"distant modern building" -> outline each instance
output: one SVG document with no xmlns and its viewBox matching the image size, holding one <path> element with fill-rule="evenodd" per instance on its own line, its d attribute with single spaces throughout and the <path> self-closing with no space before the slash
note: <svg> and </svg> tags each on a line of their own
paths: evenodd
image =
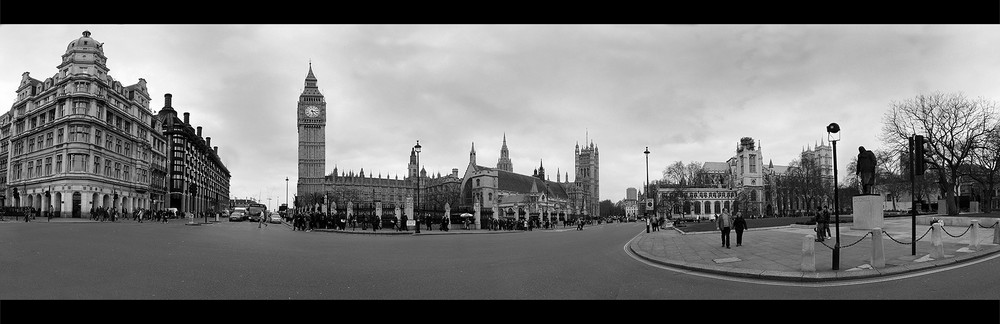
<svg viewBox="0 0 1000 324">
<path fill-rule="evenodd" d="M 631 187 L 626 189 L 626 198 L 623 202 L 623 206 L 625 213 L 626 218 L 631 219 L 637 219 L 639 212 L 637 188 Z"/>
</svg>

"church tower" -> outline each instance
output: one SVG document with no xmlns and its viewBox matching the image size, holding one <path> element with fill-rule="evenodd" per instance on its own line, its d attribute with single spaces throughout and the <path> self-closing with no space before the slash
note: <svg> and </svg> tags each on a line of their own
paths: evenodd
<svg viewBox="0 0 1000 324">
<path fill-rule="evenodd" d="M 580 191 L 580 201 L 577 202 L 577 207 L 589 216 L 599 216 L 599 150 L 591 141 L 588 148 L 586 141 L 582 150 L 578 143 L 575 150 L 575 163 L 576 169 L 575 182 L 576 186 Z"/>
<path fill-rule="evenodd" d="M 760 146 L 755 144 L 755 141 L 750 137 L 742 137 L 737 147 L 735 166 L 736 183 L 734 189 L 747 195 L 750 205 L 745 208 L 741 207 L 741 210 L 750 212 L 756 214 L 762 211 L 764 197 L 763 192 L 764 180 L 763 182 L 764 166 Z"/>
<path fill-rule="evenodd" d="M 305 87 L 298 100 L 297 109 L 298 157 L 298 173 L 297 196 L 303 197 L 311 193 L 322 193 L 325 168 L 325 143 L 326 105 L 325 98 L 319 91 L 315 77 L 310 62 L 308 74 L 305 79 Z"/>
<path fill-rule="evenodd" d="M 509 157 L 508 147 L 507 146 L 505 133 L 503 137 L 503 142 L 500 154 L 500 157 L 497 164 L 497 169 L 506 171 L 513 172 L 512 168 L 512 164 Z"/>
<path fill-rule="evenodd" d="M 408 176 L 407 178 L 415 181 L 418 173 L 418 169 L 416 153 L 415 149 L 411 149 L 411 153 L 408 165 Z"/>
</svg>

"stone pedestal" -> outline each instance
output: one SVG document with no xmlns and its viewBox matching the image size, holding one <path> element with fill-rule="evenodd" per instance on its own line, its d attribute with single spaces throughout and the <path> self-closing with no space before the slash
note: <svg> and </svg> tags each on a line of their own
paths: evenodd
<svg viewBox="0 0 1000 324">
<path fill-rule="evenodd" d="M 947 215 L 947 205 L 946 200 L 938 200 L 938 208 L 937 213 L 943 215 Z"/>
<path fill-rule="evenodd" d="M 413 197 L 406 197 L 405 204 L 405 216 L 406 214 L 408 220 L 413 219 L 414 211 L 414 204 Z"/>
<path fill-rule="evenodd" d="M 815 263 L 815 236 L 810 234 L 804 237 L 802 243 L 802 257 L 800 267 L 801 271 L 806 272 L 816 272 Z"/>
<path fill-rule="evenodd" d="M 851 229 L 870 230 L 877 228 L 884 228 L 884 223 L 883 212 L 882 208 L 883 204 L 882 202 L 883 198 L 879 195 L 857 195 L 853 197 L 853 221 Z M 833 217 L 830 222 L 834 222 Z"/>
<path fill-rule="evenodd" d="M 978 213 L 980 212 L 979 207 L 979 202 L 975 201 L 971 201 L 970 204 L 969 209 L 969 213 Z"/>
<path fill-rule="evenodd" d="M 480 224 L 481 210 L 481 206 L 479 202 L 475 202 L 474 205 L 474 224 L 472 225 Z"/>
</svg>

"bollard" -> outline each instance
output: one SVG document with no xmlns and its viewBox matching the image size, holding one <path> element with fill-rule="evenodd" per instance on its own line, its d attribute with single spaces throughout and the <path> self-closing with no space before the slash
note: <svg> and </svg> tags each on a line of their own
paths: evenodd
<svg viewBox="0 0 1000 324">
<path fill-rule="evenodd" d="M 931 258 L 939 259 L 943 259 L 945 257 L 944 254 L 942 238 L 943 227 L 940 222 L 932 224 L 932 250 L 930 254 Z"/>
<path fill-rule="evenodd" d="M 815 235 L 809 234 L 803 238 L 802 250 L 801 271 L 814 272 L 816 271 L 815 262 Z"/>
<path fill-rule="evenodd" d="M 874 228 L 871 230 L 872 236 L 872 243 L 871 266 L 877 268 L 881 268 L 885 267 L 885 259 L 881 228 Z"/>
<path fill-rule="evenodd" d="M 994 228 L 993 244 L 1000 244 L 1000 220 L 996 220 L 998 221 L 995 221 L 993 226 Z"/>
<path fill-rule="evenodd" d="M 970 239 L 968 248 L 975 251 L 979 250 L 978 234 L 979 221 L 974 219 L 975 220 L 971 220 Z"/>
</svg>

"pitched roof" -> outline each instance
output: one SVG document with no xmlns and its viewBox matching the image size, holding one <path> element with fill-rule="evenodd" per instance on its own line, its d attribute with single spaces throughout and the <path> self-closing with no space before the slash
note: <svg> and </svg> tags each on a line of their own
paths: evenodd
<svg viewBox="0 0 1000 324">
<path fill-rule="evenodd" d="M 543 192 L 547 195 L 554 198 L 569 199 L 563 187 L 557 183 L 544 180 L 533 177 L 505 171 L 501 170 L 496 170 L 498 173 L 498 189 L 501 190 L 523 193 L 531 193 L 532 186 L 535 186 L 539 192 Z"/>
<path fill-rule="evenodd" d="M 723 162 L 704 162 L 703 167 L 704 171 L 719 171 L 724 172 L 728 170 L 729 170 L 729 166 L 727 163 Z"/>
</svg>

